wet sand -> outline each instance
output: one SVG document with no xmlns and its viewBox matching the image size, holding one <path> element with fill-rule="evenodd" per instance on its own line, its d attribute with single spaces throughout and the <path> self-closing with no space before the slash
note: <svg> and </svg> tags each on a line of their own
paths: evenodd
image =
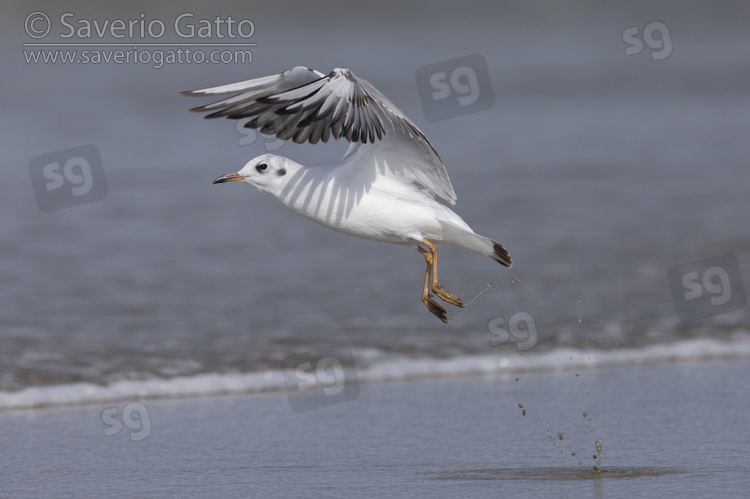
<svg viewBox="0 0 750 499">
<path fill-rule="evenodd" d="M 349 401 L 295 413 L 285 393 L 161 400 L 146 400 L 83 406 L 0 412 L 2 457 L 0 495 L 10 497 L 112 496 L 179 497 L 369 497 L 379 495 L 406 497 L 546 496 L 575 497 L 705 497 L 721 491 L 722 497 L 744 497 L 750 486 L 748 417 L 750 368 L 746 360 L 716 362 L 663 364 L 638 367 L 384 383 L 361 383 L 359 395 Z"/>
</svg>

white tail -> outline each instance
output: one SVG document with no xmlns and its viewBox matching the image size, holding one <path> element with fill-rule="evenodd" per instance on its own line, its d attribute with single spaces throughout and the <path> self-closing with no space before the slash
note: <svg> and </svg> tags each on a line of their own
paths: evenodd
<svg viewBox="0 0 750 499">
<path fill-rule="evenodd" d="M 493 240 L 475 233 L 467 226 L 462 228 L 451 222 L 440 220 L 440 223 L 443 229 L 443 242 L 453 244 L 485 254 L 502 265 L 508 267 L 512 267 L 512 259 L 506 249 L 499 243 Z"/>
</svg>

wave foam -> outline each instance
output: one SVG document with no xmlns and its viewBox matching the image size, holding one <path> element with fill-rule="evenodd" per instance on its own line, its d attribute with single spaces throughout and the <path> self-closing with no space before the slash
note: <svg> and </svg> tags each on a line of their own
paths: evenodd
<svg viewBox="0 0 750 499">
<path fill-rule="evenodd" d="M 374 359 L 371 350 L 366 353 L 372 362 L 366 367 L 356 369 L 358 382 L 375 382 L 478 375 L 497 375 L 530 372 L 551 372 L 575 369 L 591 369 L 609 367 L 622 367 L 663 362 L 703 361 L 746 357 L 750 356 L 750 338 L 744 335 L 735 341 L 723 342 L 710 339 L 697 339 L 637 348 L 605 350 L 563 348 L 541 353 L 500 352 L 492 355 L 462 356 L 445 359 L 423 358 Z M 135 381 L 120 381 L 104 386 L 88 383 L 30 387 L 17 392 L 0 392 L 0 410 L 82 404 L 153 398 L 171 398 L 284 391 L 283 370 L 270 370 L 265 372 L 223 374 L 209 373 L 191 376 Z"/>
</svg>

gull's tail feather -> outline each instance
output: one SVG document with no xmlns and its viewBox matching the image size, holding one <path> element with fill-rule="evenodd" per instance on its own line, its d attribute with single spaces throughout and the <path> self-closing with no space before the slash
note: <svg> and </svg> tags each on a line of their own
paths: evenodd
<svg viewBox="0 0 750 499">
<path fill-rule="evenodd" d="M 443 242 L 454 244 L 459 246 L 485 254 L 505 267 L 512 267 L 512 259 L 507 250 L 499 243 L 493 240 L 475 233 L 467 226 L 465 228 L 457 226 L 453 223 L 441 220 L 440 222 L 443 229 Z"/>
<path fill-rule="evenodd" d="M 493 244 L 493 253 L 488 255 L 493 259 L 499 263 L 507 267 L 512 267 L 512 259 L 507 250 L 499 243 L 493 240 L 487 240 Z"/>
</svg>

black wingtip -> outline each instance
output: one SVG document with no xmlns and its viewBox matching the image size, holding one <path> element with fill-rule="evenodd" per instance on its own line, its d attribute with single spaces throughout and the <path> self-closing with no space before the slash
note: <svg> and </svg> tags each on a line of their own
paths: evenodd
<svg viewBox="0 0 750 499">
<path fill-rule="evenodd" d="M 501 264 L 509 268 L 512 266 L 512 259 L 507 250 L 499 243 L 493 241 L 493 251 L 494 253 L 493 258 Z"/>
</svg>

